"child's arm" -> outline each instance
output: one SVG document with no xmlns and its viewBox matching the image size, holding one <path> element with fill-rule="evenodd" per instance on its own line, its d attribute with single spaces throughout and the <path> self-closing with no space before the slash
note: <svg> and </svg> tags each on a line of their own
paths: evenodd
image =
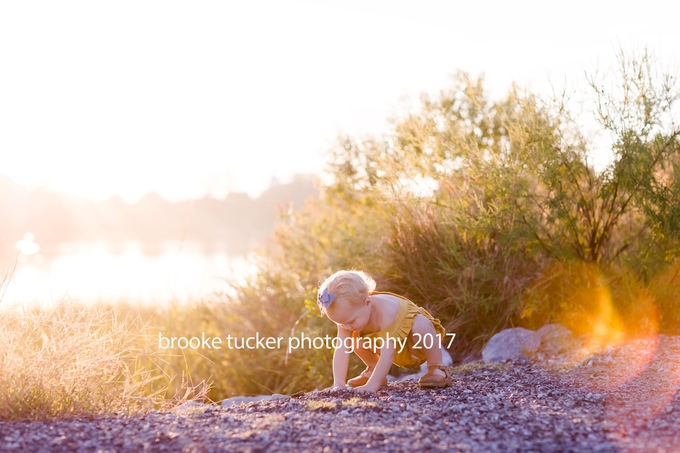
<svg viewBox="0 0 680 453">
<path fill-rule="evenodd" d="M 334 382 L 333 387 L 345 389 L 350 356 L 350 351 L 347 347 L 345 339 L 350 337 L 352 334 L 338 325 L 338 333 L 337 337 L 340 341 L 340 346 L 334 351 L 333 360 L 333 374 Z"/>
<path fill-rule="evenodd" d="M 355 389 L 358 391 L 364 393 L 373 393 L 377 391 L 388 374 L 391 366 L 393 362 L 396 351 L 396 347 L 393 343 L 387 342 L 389 344 L 380 349 L 380 356 L 371 376 L 366 384 Z"/>
</svg>

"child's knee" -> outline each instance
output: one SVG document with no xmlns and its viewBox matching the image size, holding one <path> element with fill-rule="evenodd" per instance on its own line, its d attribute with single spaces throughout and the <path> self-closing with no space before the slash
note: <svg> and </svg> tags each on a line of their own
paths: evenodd
<svg viewBox="0 0 680 453">
<path fill-rule="evenodd" d="M 411 331 L 423 335 L 427 333 L 432 334 L 436 334 L 436 330 L 432 322 L 428 318 L 421 314 L 415 316 L 413 325 Z"/>
</svg>

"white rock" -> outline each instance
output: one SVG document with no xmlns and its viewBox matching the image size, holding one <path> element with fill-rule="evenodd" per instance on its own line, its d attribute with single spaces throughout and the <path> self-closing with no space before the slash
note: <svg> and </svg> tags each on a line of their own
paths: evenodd
<svg viewBox="0 0 680 453">
<path fill-rule="evenodd" d="M 238 396 L 226 399 L 221 402 L 221 407 L 228 407 L 234 405 L 246 404 L 251 402 L 271 399 L 271 395 L 259 395 L 257 396 Z"/>
<path fill-rule="evenodd" d="M 485 346 L 482 352 L 482 358 L 485 363 L 494 362 L 502 362 L 507 360 L 520 359 L 535 354 L 538 350 L 540 346 L 540 338 L 537 338 L 534 331 L 518 327 L 514 328 L 506 329 L 494 335 Z"/>
<path fill-rule="evenodd" d="M 207 409 L 211 405 L 206 404 L 196 401 L 188 401 L 174 408 L 172 412 L 194 411 L 195 410 Z"/>
<path fill-rule="evenodd" d="M 536 341 L 538 341 L 540 345 L 540 350 L 545 353 L 551 355 L 555 355 L 574 348 L 577 344 L 577 340 L 569 329 L 559 324 L 547 324 L 535 332 Z"/>
</svg>

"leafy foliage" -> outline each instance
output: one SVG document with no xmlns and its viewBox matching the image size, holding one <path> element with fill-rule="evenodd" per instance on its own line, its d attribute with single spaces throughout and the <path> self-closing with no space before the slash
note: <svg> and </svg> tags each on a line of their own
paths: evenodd
<svg viewBox="0 0 680 453">
<path fill-rule="evenodd" d="M 258 278 L 267 280 L 266 287 L 281 294 L 277 300 L 294 307 L 298 326 L 332 333 L 332 324 L 319 319 L 312 303 L 318 282 L 339 268 L 361 268 L 377 279 L 379 289 L 397 292 L 426 307 L 457 335 L 451 352 L 459 361 L 476 354 L 489 336 L 508 325 L 536 326 L 558 319 L 579 332 L 581 326 L 601 320 L 604 307 L 611 312 L 606 321 L 636 336 L 675 324 L 675 302 L 667 302 L 655 312 L 654 291 L 645 285 L 672 263 L 680 251 L 678 155 L 680 130 L 672 109 L 678 98 L 673 76 L 657 74 L 649 54 L 629 58 L 622 53 L 616 88 L 604 89 L 605 80 L 591 79 L 599 123 L 612 137 L 614 158 L 604 170 L 597 171 L 588 160 L 592 145 L 568 110 L 566 96 L 548 101 L 514 87 L 501 101 L 490 100 L 483 89 L 483 79 L 457 73 L 451 88 L 435 96 L 422 95 L 419 109 L 393 121 L 392 133 L 382 137 L 340 137 L 330 154 L 329 170 L 334 181 L 324 188 L 321 200 L 308 204 L 304 211 L 285 216 L 264 256 Z M 283 268 L 299 276 L 278 288 L 272 279 Z M 259 290 L 241 296 L 250 320 L 255 316 L 252 306 Z M 310 350 L 302 360 L 323 367 L 330 363 Z M 591 303 L 591 291 L 600 291 L 611 303 Z M 330 367 L 320 373 L 330 383 Z"/>
</svg>

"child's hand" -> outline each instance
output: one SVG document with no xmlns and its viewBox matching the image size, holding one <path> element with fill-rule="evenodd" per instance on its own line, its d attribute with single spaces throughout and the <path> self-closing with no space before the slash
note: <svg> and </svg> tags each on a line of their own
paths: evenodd
<svg viewBox="0 0 680 453">
<path fill-rule="evenodd" d="M 375 393 L 379 389 L 365 385 L 354 388 L 354 390 L 362 394 L 370 394 Z"/>
</svg>

